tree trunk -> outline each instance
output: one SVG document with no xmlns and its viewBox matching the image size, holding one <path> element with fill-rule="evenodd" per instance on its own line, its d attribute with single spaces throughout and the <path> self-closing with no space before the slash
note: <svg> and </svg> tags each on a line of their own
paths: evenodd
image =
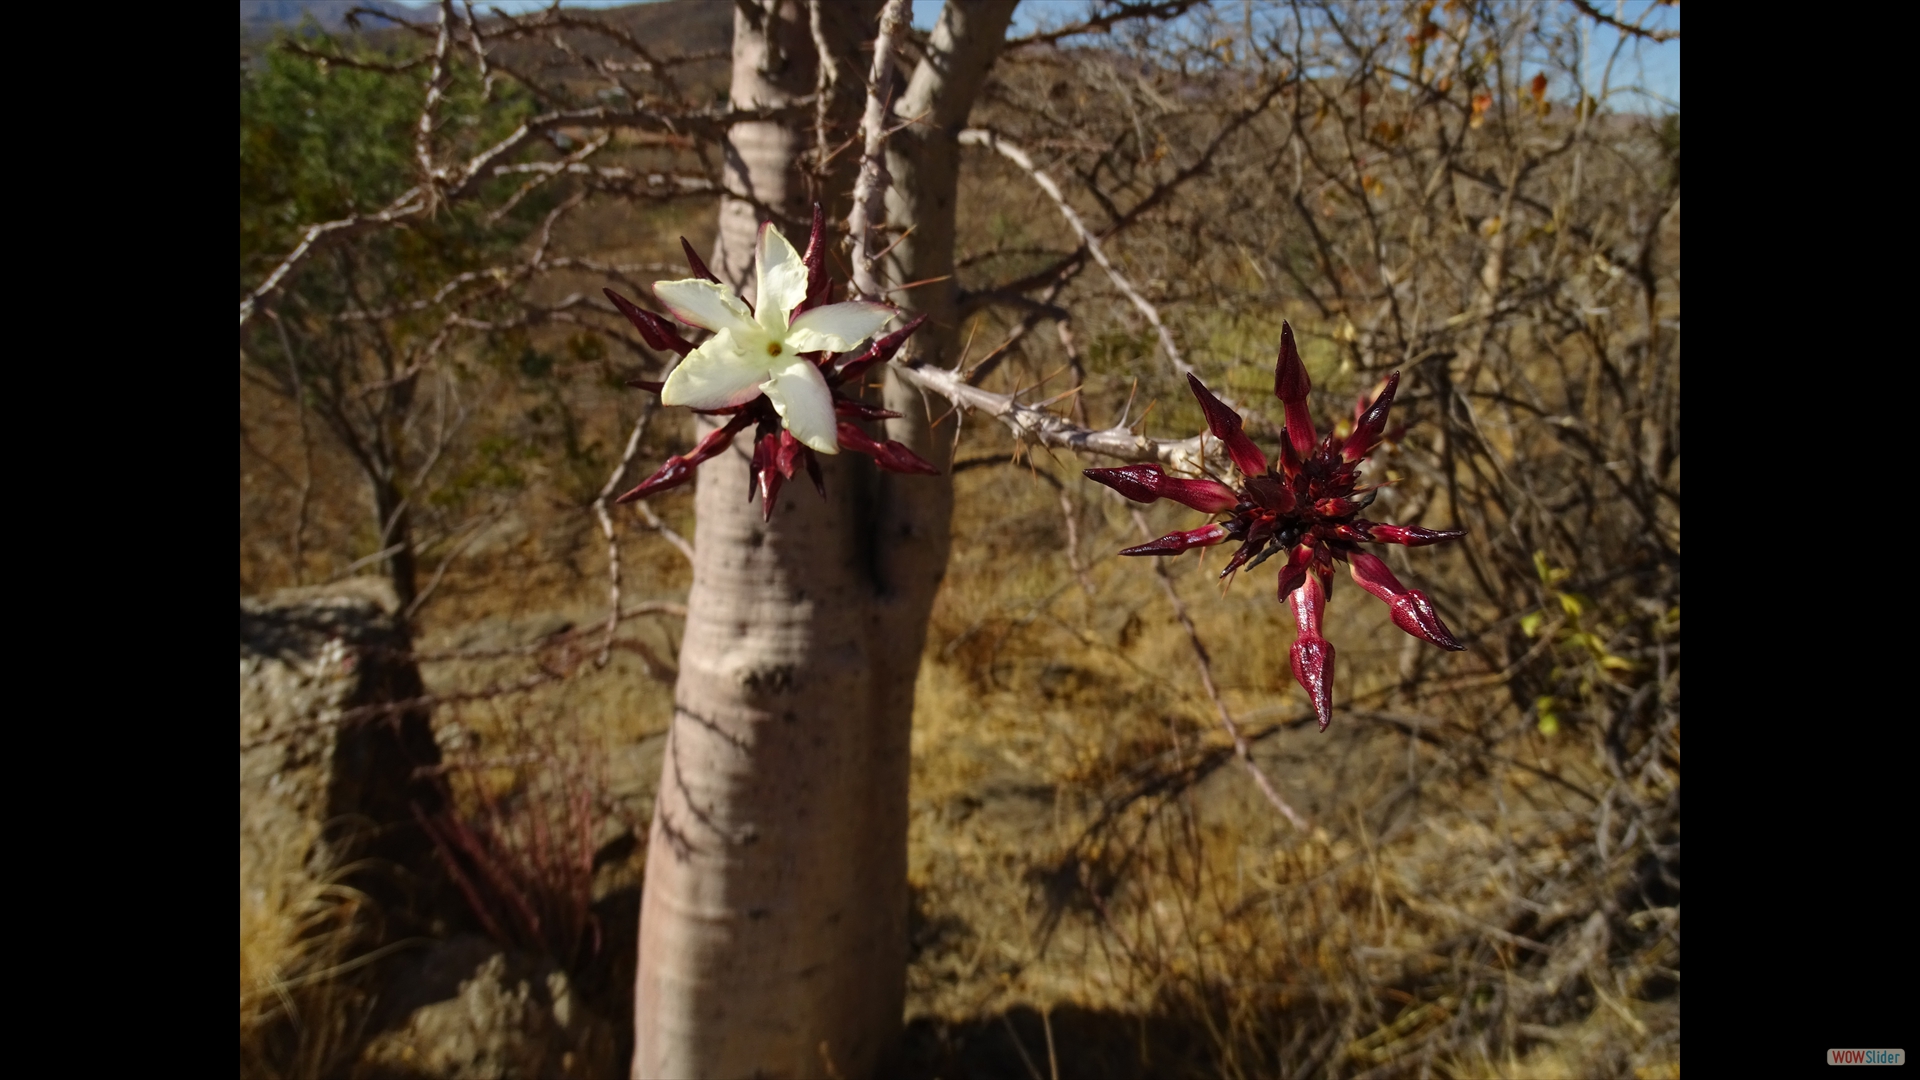
<svg viewBox="0 0 1920 1080">
<path fill-rule="evenodd" d="M 787 485 L 768 524 L 749 501 L 746 439 L 702 467 L 697 483 L 694 575 L 671 726 L 649 842 L 636 983 L 635 1077 L 870 1076 L 884 1070 L 901 1034 L 907 945 L 907 793 L 913 690 L 931 604 L 947 560 L 952 489 L 947 478 L 882 474 L 855 454 L 823 457 L 828 497 L 823 502 L 805 482 Z M 915 247 L 892 258 L 899 271 L 933 278 L 952 271 L 954 136 L 1002 38 L 1013 4 L 1004 0 L 958 15 L 950 4 L 929 54 L 896 112 L 939 101 L 938 125 L 892 159 L 897 177 L 918 176 L 929 194 L 899 202 L 895 226 L 918 224 Z M 807 210 L 795 159 L 808 143 L 798 116 L 792 123 L 739 123 L 730 132 L 714 272 L 739 285 L 751 285 L 751 253 L 758 222 L 779 214 L 796 244 Z M 814 90 L 814 51 L 805 8 L 789 2 L 769 21 L 765 5 L 737 5 L 732 98 L 736 108 L 780 106 Z M 889 298 L 935 317 L 913 340 L 915 357 L 952 362 L 954 290 L 951 280 Z M 878 5 L 826 3 L 827 35 L 844 79 L 860 78 L 859 44 L 872 37 Z M 886 404 L 906 415 L 887 431 L 946 470 L 951 444 L 931 437 L 921 397 L 888 378 Z"/>
<path fill-rule="evenodd" d="M 390 476 L 377 473 L 369 469 L 368 473 L 372 491 L 379 533 L 379 550 L 397 548 L 383 561 L 397 598 L 399 617 L 403 623 L 408 622 L 411 607 L 417 596 L 417 559 L 411 535 L 411 512 L 405 497 Z"/>
</svg>

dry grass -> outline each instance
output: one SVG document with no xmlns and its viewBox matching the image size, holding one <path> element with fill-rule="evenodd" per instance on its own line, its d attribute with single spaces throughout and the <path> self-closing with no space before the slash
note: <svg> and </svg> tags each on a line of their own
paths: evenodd
<svg viewBox="0 0 1920 1080">
<path fill-rule="evenodd" d="M 1234 712 L 1258 735 L 1257 758 L 1314 828 L 1304 836 L 1280 818 L 1236 768 L 1195 674 L 1188 644 L 1143 563 L 1104 556 L 1131 538 L 1126 517 L 1096 498 L 1079 513 L 1094 592 L 1086 595 L 1064 565 L 1059 496 L 1020 467 L 984 468 L 961 477 L 962 506 L 1001 506 L 991 538 L 961 546 L 938 606 L 916 713 L 912 868 L 918 906 L 911 1009 L 926 1074 L 1025 1065 L 1007 1053 L 1023 1037 L 994 1017 L 1026 1018 L 1026 1053 L 1045 1075 L 1044 1015 L 1074 1016 L 1074 1037 L 1055 1039 L 1064 1074 L 1238 1076 L 1332 1074 L 1591 1075 L 1677 1066 L 1678 1006 L 1668 974 L 1677 962 L 1677 909 L 1642 903 L 1634 862 L 1596 858 L 1592 792 L 1607 786 L 1590 745 L 1515 723 L 1510 701 L 1466 660 L 1436 674 L 1465 687 L 1425 695 L 1426 716 L 1415 722 L 1397 680 L 1405 639 L 1357 589 L 1337 593 L 1327 634 L 1340 648 L 1341 714 L 1326 734 L 1315 731 L 1286 665 L 1291 626 L 1258 583 L 1242 582 L 1222 602 L 1189 556 L 1179 579 Z M 1631 942 L 1597 939 L 1587 923 L 1639 907 L 1645 934 Z"/>
<path fill-rule="evenodd" d="M 353 868 L 340 868 L 316 878 L 301 862 L 304 852 L 295 844 L 267 852 L 245 843 L 241 846 L 240 946 L 240 1062 L 242 1075 L 272 1078 L 329 1076 L 348 1063 L 358 1047 L 373 994 L 365 976 L 369 966 L 381 953 L 368 948 L 378 919 L 365 895 L 341 882 Z"/>
</svg>

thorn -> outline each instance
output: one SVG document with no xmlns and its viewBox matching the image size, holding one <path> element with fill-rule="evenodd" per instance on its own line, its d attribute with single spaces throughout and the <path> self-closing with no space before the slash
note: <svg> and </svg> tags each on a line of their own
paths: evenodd
<svg viewBox="0 0 1920 1080">
<path fill-rule="evenodd" d="M 877 263 L 887 255 L 917 229 L 918 224 L 911 226 L 879 253 L 871 257 L 872 262 Z"/>
<path fill-rule="evenodd" d="M 1034 407 L 1044 409 L 1061 400 L 1072 396 L 1081 392 L 1084 387 L 1078 385 L 1060 394 L 1039 403 Z"/>
<path fill-rule="evenodd" d="M 1136 427 L 1142 425 L 1157 404 L 1157 398 L 1154 398 L 1150 403 L 1139 419 L 1131 426 Z"/>
<path fill-rule="evenodd" d="M 965 362 L 970 353 L 980 325 L 981 318 L 976 316 L 961 356 L 955 367 L 955 372 L 963 372 L 965 368 Z M 971 372 L 965 372 L 961 377 L 964 381 Z"/>
<path fill-rule="evenodd" d="M 931 109 L 915 117 L 902 122 L 884 133 L 883 138 L 889 137 L 893 134 L 919 123 L 932 113 Z"/>
<path fill-rule="evenodd" d="M 1024 392 L 1028 392 L 1036 390 L 1050 380 L 1069 368 L 1072 364 L 1066 364 L 1044 377 Z M 1042 404 L 1034 407 L 1044 407 L 1045 403 Z"/>
<path fill-rule="evenodd" d="M 950 279 L 954 276 L 950 274 L 916 281 L 889 289 L 883 290 L 883 295 L 889 295 L 893 293 L 907 291 L 920 286 L 945 281 Z"/>
<path fill-rule="evenodd" d="M 1114 423 L 1113 428 L 1126 428 L 1126 421 L 1137 390 L 1138 378 L 1134 377 L 1129 395 L 1121 417 Z"/>
</svg>

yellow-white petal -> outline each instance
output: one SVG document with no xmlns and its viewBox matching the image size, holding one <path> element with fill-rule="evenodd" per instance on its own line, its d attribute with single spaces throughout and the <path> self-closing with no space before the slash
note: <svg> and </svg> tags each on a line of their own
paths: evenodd
<svg viewBox="0 0 1920 1080">
<path fill-rule="evenodd" d="M 723 329 L 691 353 L 672 371 L 662 388 L 660 398 L 662 404 L 700 409 L 718 409 L 743 404 L 757 396 L 770 375 L 767 355 L 764 350 L 743 350 L 731 330 Z M 756 326 L 750 336 L 757 338 L 761 336 Z"/>
<path fill-rule="evenodd" d="M 810 309 L 794 320 L 786 335 L 786 348 L 793 352 L 827 351 L 840 352 L 849 350 L 881 329 L 895 315 L 895 308 L 882 304 L 859 301 L 853 301 Z"/>
<path fill-rule="evenodd" d="M 775 367 L 763 390 L 781 416 L 785 427 L 801 442 L 819 453 L 834 454 L 838 453 L 837 422 L 831 392 L 818 368 L 810 361 L 796 357 L 789 363 Z"/>
<path fill-rule="evenodd" d="M 790 311 L 806 298 L 807 271 L 800 255 L 778 230 L 768 223 L 762 225 L 756 252 L 757 289 L 755 310 L 760 324 L 772 338 L 778 339 L 786 333 Z"/>
<path fill-rule="evenodd" d="M 746 306 L 730 288 L 702 279 L 694 278 L 654 283 L 655 294 L 681 322 L 712 331 L 732 330 L 737 334 L 758 327 Z"/>
</svg>

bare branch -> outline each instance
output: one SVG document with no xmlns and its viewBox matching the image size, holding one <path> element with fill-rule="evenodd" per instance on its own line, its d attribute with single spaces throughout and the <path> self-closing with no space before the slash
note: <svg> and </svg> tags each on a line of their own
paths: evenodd
<svg viewBox="0 0 1920 1080">
<path fill-rule="evenodd" d="M 1625 34 L 1657 42 L 1675 40 L 1680 37 L 1680 30 L 1650 30 L 1634 24 L 1625 23 L 1606 15 L 1586 0 L 1571 0 L 1574 7 L 1587 16 L 1602 24 L 1609 26 Z"/>
<path fill-rule="evenodd" d="M 1184 13 L 1196 4 L 1198 0 L 1163 0 L 1157 3 L 1149 2 L 1121 3 L 1098 15 L 1056 30 L 1039 32 L 1006 42 L 1007 49 L 1039 44 L 1050 44 L 1068 37 L 1091 33 L 1110 32 L 1115 25 L 1126 20 L 1140 18 L 1169 19 Z"/>
<path fill-rule="evenodd" d="M 1061 213 L 1087 250 L 1106 272 L 1115 285 L 1133 304 L 1155 329 L 1162 347 L 1177 372 L 1183 376 L 1193 374 L 1193 368 L 1185 361 L 1155 306 L 1142 295 L 1109 259 L 1100 243 L 1065 198 L 1057 184 L 1034 164 L 1032 158 L 1021 148 L 993 132 L 982 129 L 969 129 L 961 132 L 958 138 L 963 145 L 979 145 L 993 149 L 1025 170 L 1054 201 Z"/>
<path fill-rule="evenodd" d="M 879 22 L 862 121 L 864 151 L 853 194 L 853 204 L 849 216 L 849 231 L 853 246 L 852 263 L 853 291 L 864 299 L 877 300 L 882 292 L 874 269 L 875 260 L 870 254 L 870 233 L 885 220 L 884 196 L 891 181 L 885 162 L 886 102 L 882 99 L 891 83 L 893 57 L 904 22 L 905 0 L 886 0 Z"/>
<path fill-rule="evenodd" d="M 636 421 L 620 460 L 593 502 L 592 507 L 607 543 L 609 586 L 609 610 L 603 643 L 595 662 L 597 666 L 604 667 L 609 661 L 619 620 L 621 603 L 621 569 L 619 547 L 614 522 L 608 508 L 610 500 L 624 478 L 636 455 L 649 423 L 657 408 L 657 398 L 649 398 Z"/>
<path fill-rule="evenodd" d="M 415 157 L 425 184 L 431 189 L 438 176 L 433 160 L 432 139 L 436 111 L 445 93 L 450 72 L 446 62 L 450 43 L 453 18 L 452 0 L 441 0 L 439 6 L 436 42 L 426 96 L 416 126 Z"/>
</svg>

